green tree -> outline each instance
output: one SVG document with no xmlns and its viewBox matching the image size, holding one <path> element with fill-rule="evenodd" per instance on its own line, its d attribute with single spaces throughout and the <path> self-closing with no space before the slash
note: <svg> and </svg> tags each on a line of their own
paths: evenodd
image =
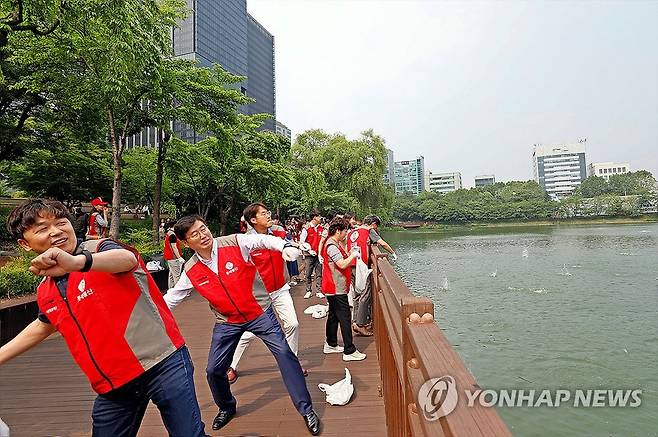
<svg viewBox="0 0 658 437">
<path fill-rule="evenodd" d="M 581 195 L 586 198 L 589 198 L 603 195 L 609 192 L 610 188 L 607 181 L 604 178 L 596 176 L 590 176 L 581 183 L 577 188 L 575 193 Z"/>
<path fill-rule="evenodd" d="M 24 156 L 9 167 L 8 174 L 11 185 L 16 188 L 23 190 L 28 196 L 56 198 L 70 205 L 91 199 L 97 196 L 109 196 L 112 176 L 110 155 L 107 151 L 92 145 L 79 145 L 73 144 L 48 149 L 38 148 L 27 151 Z"/>
</svg>

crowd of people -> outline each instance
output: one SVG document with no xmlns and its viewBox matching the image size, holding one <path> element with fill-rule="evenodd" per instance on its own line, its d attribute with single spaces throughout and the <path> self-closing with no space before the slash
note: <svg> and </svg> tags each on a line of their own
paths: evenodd
<svg viewBox="0 0 658 437">
<path fill-rule="evenodd" d="M 325 338 L 310 340 L 322 342 L 324 354 L 341 353 L 343 361 L 360 361 L 367 358 L 353 344 L 353 335 L 372 336 L 371 281 L 362 289 L 353 286 L 357 261 L 370 262 L 370 245 L 378 244 L 396 258 L 395 252 L 379 235 L 380 218 L 369 214 L 362 221 L 352 214 L 338 214 L 328 219 L 313 211 L 305 221 L 293 217 L 282 226 L 263 203 L 253 203 L 243 210 L 243 232 L 214 238 L 203 216 L 193 215 L 163 224 L 164 256 L 169 267 L 169 288 L 163 296 L 156 286 L 137 250 L 106 237 L 108 205 L 99 198 L 91 202 L 94 207 L 83 239 L 78 232 L 78 217 L 72 218 L 64 205 L 57 201 L 37 199 L 24 202 L 9 215 L 6 226 L 23 249 L 37 253 L 28 270 L 44 279 L 37 288 L 38 318 L 0 349 L 0 365 L 27 351 L 57 331 L 62 335 L 73 357 L 98 394 L 92 410 L 93 436 L 135 436 L 149 401 L 155 402 L 170 436 L 206 436 L 194 387 L 192 362 L 172 310 L 195 290 L 207 300 L 215 321 L 206 369 L 207 381 L 218 411 L 212 423 L 212 430 L 222 429 L 235 415 L 238 407 L 230 387 L 238 378 L 238 365 L 252 338 L 259 337 L 274 356 L 294 406 L 312 435 L 319 435 L 322 429 L 304 378 L 308 372 L 298 360 L 300 331 L 291 291 L 301 275 L 298 260 L 302 259 L 306 285 L 304 298 L 316 297 L 328 303 Z M 182 254 L 183 245 L 194 253 L 187 261 Z M 338 343 L 339 326 L 343 345 Z"/>
</svg>

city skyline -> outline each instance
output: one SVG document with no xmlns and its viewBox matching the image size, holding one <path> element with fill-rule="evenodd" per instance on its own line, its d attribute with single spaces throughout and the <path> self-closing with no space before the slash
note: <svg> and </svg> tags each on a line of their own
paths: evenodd
<svg viewBox="0 0 658 437">
<path fill-rule="evenodd" d="M 497 181 L 532 180 L 532 148 L 534 144 L 563 144 L 587 137 L 587 162 L 629 162 L 633 170 L 646 169 L 658 176 L 658 132 L 654 120 L 658 110 L 658 57 L 650 55 L 658 52 L 658 2 L 611 3 L 432 2 L 322 1 L 313 2 L 248 0 L 248 11 L 277 37 L 277 117 L 285 121 L 295 135 L 307 129 L 318 128 L 354 137 L 369 127 L 385 138 L 397 161 L 425 155 L 425 167 L 435 172 L 461 171 L 465 187 L 472 187 L 476 175 L 495 174 Z"/>
</svg>

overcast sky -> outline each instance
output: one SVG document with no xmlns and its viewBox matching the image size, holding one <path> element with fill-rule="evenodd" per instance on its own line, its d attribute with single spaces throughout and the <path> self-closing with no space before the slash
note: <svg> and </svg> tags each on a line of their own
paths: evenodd
<svg viewBox="0 0 658 437">
<path fill-rule="evenodd" d="M 487 1 L 483 2 L 408 1 L 248 0 L 248 11 L 275 36 L 277 118 L 293 131 L 293 136 L 307 129 L 319 128 L 353 137 L 370 127 L 383 136 L 398 161 L 424 155 L 426 169 L 434 172 L 461 171 L 465 186 L 473 186 L 474 175 L 494 173 L 499 181 L 532 179 L 532 145 L 571 142 L 587 137 L 587 163 L 605 161 L 630 162 L 632 170 L 648 169 L 658 178 L 658 1 L 554 2 Z"/>
</svg>

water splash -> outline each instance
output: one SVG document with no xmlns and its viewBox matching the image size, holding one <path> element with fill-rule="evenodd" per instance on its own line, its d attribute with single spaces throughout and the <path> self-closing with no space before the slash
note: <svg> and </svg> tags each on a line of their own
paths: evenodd
<svg viewBox="0 0 658 437">
<path fill-rule="evenodd" d="M 561 272 L 560 275 L 565 276 L 572 276 L 572 274 L 570 273 L 566 267 L 566 264 L 563 264 L 563 267 Z"/>
<path fill-rule="evenodd" d="M 441 290 L 446 291 L 448 291 L 450 288 L 450 283 L 447 277 L 444 277 L 442 282 L 441 289 Z"/>
<path fill-rule="evenodd" d="M 528 258 L 529 254 L 529 252 L 527 248 L 524 248 L 522 251 L 522 257 L 524 258 Z"/>
<path fill-rule="evenodd" d="M 497 269 L 489 275 L 491 276 L 489 277 L 496 278 L 497 274 Z"/>
</svg>

